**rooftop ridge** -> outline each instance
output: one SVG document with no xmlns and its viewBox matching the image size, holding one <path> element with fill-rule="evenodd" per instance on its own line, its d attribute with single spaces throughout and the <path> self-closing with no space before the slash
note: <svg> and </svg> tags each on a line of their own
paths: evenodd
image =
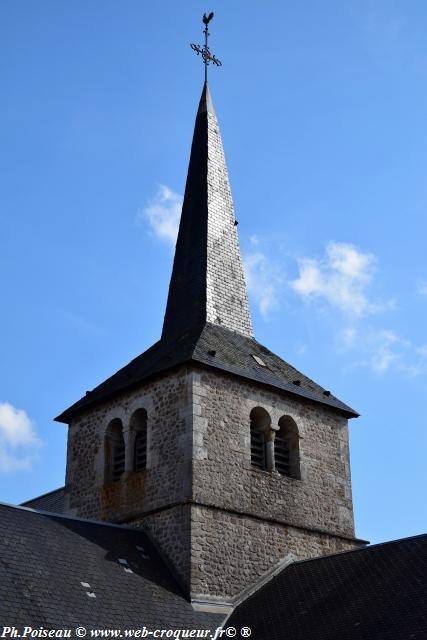
<svg viewBox="0 0 427 640">
<path fill-rule="evenodd" d="M 295 560 L 292 564 L 302 564 L 326 559 L 331 557 L 357 553 L 374 549 L 385 546 L 414 540 L 427 538 L 427 533 L 423 533 L 396 539 L 375 543 L 372 544 L 368 542 L 366 546 L 362 546 L 357 548 L 344 550 L 309 558 L 299 560 Z"/>
<path fill-rule="evenodd" d="M 24 501 L 18 506 L 25 506 L 28 502 L 32 502 L 35 500 L 37 500 L 48 496 L 61 491 L 64 491 L 65 487 L 65 485 L 62 486 L 34 497 Z M 0 504 L 2 504 L 1 501 Z"/>
<path fill-rule="evenodd" d="M 151 538 L 144 529 L 121 524 L 87 518 L 84 518 L 72 515 L 57 513 L 29 507 L 22 505 L 16 505 L 0 501 L 0 508 L 3 507 L 35 513 L 36 514 L 53 518 L 57 518 L 96 525 L 111 527 L 132 531 L 136 533 L 141 533 L 151 539 Z"/>
</svg>

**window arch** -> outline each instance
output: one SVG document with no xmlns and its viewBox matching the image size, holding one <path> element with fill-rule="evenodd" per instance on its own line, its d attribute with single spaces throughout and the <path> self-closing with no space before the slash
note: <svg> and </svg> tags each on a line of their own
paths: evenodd
<svg viewBox="0 0 427 640">
<path fill-rule="evenodd" d="M 289 416 L 282 416 L 279 421 L 280 431 L 276 434 L 274 444 L 275 466 L 276 470 L 281 474 L 293 478 L 300 479 L 299 444 L 299 437 L 297 425 L 293 419 Z"/>
<path fill-rule="evenodd" d="M 125 444 L 123 434 L 122 423 L 120 419 L 116 418 L 111 421 L 107 428 L 105 436 L 105 482 L 114 482 L 120 479 L 125 469 Z"/>
<path fill-rule="evenodd" d="M 251 466 L 261 469 L 267 469 L 266 435 L 266 432 L 271 424 L 271 420 L 267 411 L 261 407 L 256 407 L 250 411 L 250 424 L 251 446 Z"/>
<path fill-rule="evenodd" d="M 130 426 L 133 436 L 133 471 L 137 472 L 146 468 L 147 464 L 147 413 L 145 409 L 140 408 L 135 411 L 132 416 L 130 422 Z"/>
</svg>

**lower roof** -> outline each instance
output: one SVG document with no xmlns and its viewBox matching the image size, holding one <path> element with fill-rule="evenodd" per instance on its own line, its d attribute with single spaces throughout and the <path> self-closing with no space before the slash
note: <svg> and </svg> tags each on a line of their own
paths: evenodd
<svg viewBox="0 0 427 640">
<path fill-rule="evenodd" d="M 253 640 L 425 640 L 427 636 L 427 535 L 422 535 L 319 558 L 294 563 L 288 566 L 236 608 L 225 625 L 239 629 L 245 626 L 251 628 Z"/>
<path fill-rule="evenodd" d="M 107 627 L 114 629 L 140 629 L 143 625 L 149 629 L 216 628 L 223 619 L 222 615 L 194 611 L 154 545 L 142 530 L 38 512 L 25 508 L 0 504 L 0 621 L 2 625 L 22 628 L 27 625 L 51 628 L 75 628 L 82 625 L 88 629 Z"/>
<path fill-rule="evenodd" d="M 64 486 L 22 503 L 22 506 L 38 510 L 41 510 L 53 513 L 60 514 L 64 513 L 64 506 L 65 486 Z"/>
<path fill-rule="evenodd" d="M 194 610 L 153 543 L 141 529 L 39 512 L 26 508 L 0 504 L 0 620 L 3 625 L 21 628 L 25 626 L 52 628 L 129 629 L 214 629 L 222 625 L 240 630 L 249 626 L 253 640 L 424 640 L 427 636 L 427 534 L 290 564 L 244 600 L 224 623 L 223 615 Z"/>
</svg>

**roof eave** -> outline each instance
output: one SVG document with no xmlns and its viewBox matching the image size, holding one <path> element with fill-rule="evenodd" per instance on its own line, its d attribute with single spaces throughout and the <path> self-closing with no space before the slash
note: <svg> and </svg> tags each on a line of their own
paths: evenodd
<svg viewBox="0 0 427 640">
<path fill-rule="evenodd" d="M 83 405 L 77 406 L 85 397 L 54 418 L 54 421 L 66 424 L 70 423 L 71 419 L 88 409 L 117 396 L 143 383 L 147 383 L 158 376 L 174 370 L 185 364 L 192 363 L 213 370 L 220 370 L 243 379 L 250 380 L 254 383 L 263 387 L 280 391 L 303 400 L 314 402 L 337 412 L 349 419 L 358 417 L 361 415 L 346 404 L 345 407 L 339 407 L 325 399 L 325 401 L 308 392 L 302 393 L 297 387 L 275 384 L 271 382 L 261 381 L 243 371 L 235 370 L 224 365 L 214 364 L 210 364 L 195 358 L 191 358 L 149 375 L 130 382 L 129 384 L 97 398 L 94 398 Z"/>
<path fill-rule="evenodd" d="M 192 359 L 192 362 L 202 366 L 216 370 L 220 370 L 230 374 L 231 375 L 235 375 L 243 379 L 250 380 L 256 384 L 266 388 L 278 390 L 290 395 L 297 397 L 301 400 L 311 401 L 338 412 L 349 418 L 355 418 L 360 417 L 360 414 L 350 407 L 342 403 L 344 407 L 339 407 L 325 399 L 325 400 L 319 398 L 309 392 L 304 393 L 292 385 L 285 385 L 275 384 L 272 382 L 262 381 L 247 373 L 223 366 L 211 364 L 205 362 L 197 359 Z M 339 400 L 335 398 L 339 403 Z"/>
</svg>

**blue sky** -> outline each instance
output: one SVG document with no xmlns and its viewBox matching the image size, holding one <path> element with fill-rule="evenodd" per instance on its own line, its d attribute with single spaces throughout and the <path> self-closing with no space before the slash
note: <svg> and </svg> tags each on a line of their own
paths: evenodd
<svg viewBox="0 0 427 640">
<path fill-rule="evenodd" d="M 363 414 L 350 422 L 353 489 L 357 534 L 374 542 L 420 533 L 427 529 L 426 431 L 427 349 L 426 173 L 427 139 L 427 4 L 422 1 L 374 0 L 271 2 L 217 1 L 208 6 L 197 1 L 152 3 L 128 0 L 0 2 L 0 213 L 1 343 L 0 350 L 0 500 L 16 503 L 60 486 L 64 480 L 66 428 L 52 418 L 159 338 L 173 256 L 173 236 L 183 192 L 195 113 L 202 86 L 203 68 L 188 43 L 202 41 L 201 14 L 213 10 L 211 49 L 224 63 L 210 72 L 210 86 L 220 123 L 230 175 L 257 339 Z"/>
</svg>

